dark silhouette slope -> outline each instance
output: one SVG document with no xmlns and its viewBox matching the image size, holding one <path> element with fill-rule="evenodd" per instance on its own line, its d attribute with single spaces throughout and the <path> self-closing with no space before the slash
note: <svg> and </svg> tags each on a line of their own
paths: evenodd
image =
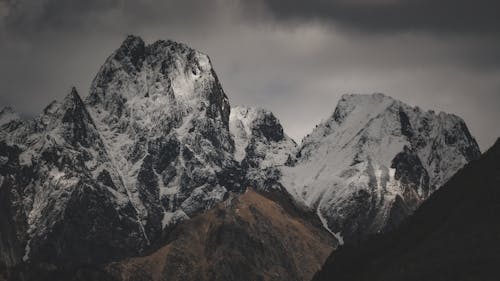
<svg viewBox="0 0 500 281">
<path fill-rule="evenodd" d="M 392 232 L 373 237 L 358 245 L 346 246 L 335 252 L 329 257 L 322 270 L 315 275 L 314 281 L 331 280 L 339 281 L 346 280 L 368 280 L 372 281 L 383 280 L 499 280 L 500 276 L 500 138 L 481 158 L 468 164 L 454 176 L 426 202 L 399 228 Z"/>
</svg>

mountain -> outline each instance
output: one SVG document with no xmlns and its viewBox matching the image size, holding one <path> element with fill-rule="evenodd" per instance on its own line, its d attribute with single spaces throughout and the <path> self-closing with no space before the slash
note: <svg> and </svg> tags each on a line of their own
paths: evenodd
<svg viewBox="0 0 500 281">
<path fill-rule="evenodd" d="M 399 228 L 392 232 L 376 236 L 357 246 L 346 246 L 332 254 L 314 280 L 351 280 L 386 280 L 497 280 L 500 273 L 498 266 L 500 262 L 500 224 L 497 223 L 500 209 L 500 138 L 480 159 L 469 163 L 436 192 Z"/>
<path fill-rule="evenodd" d="M 229 190 L 241 192 L 244 173 L 239 171 L 239 164 L 233 158 L 234 144 L 229 131 L 229 103 L 207 56 L 184 45 L 170 41 L 159 41 L 147 46 L 139 37 L 129 36 L 123 43 L 104 63 L 93 82 L 88 97 L 83 101 L 74 88 L 61 103 L 53 102 L 34 120 L 20 120 L 8 108 L 1 111 L 0 150 L 2 159 L 0 172 L 3 226 L 0 237 L 2 264 L 9 266 L 32 261 L 60 264 L 104 261 L 112 258 L 139 253 L 159 240 L 170 225 L 210 208 L 223 200 Z"/>
<path fill-rule="evenodd" d="M 318 215 L 324 222 L 326 227 L 346 242 L 354 242 L 368 235 L 390 229 L 396 226 L 466 163 L 477 158 L 480 154 L 479 148 L 462 119 L 454 115 L 443 113 L 436 114 L 432 111 L 424 111 L 417 107 L 412 107 L 382 94 L 371 95 L 343 95 L 332 116 L 321 123 L 303 140 L 298 150 L 295 161 L 291 167 L 283 167 L 281 182 L 288 191 L 308 206 L 317 210 Z"/>
<path fill-rule="evenodd" d="M 266 190 L 280 188 L 278 181 L 281 175 L 279 168 L 284 165 L 290 162 L 296 151 L 296 143 L 284 133 L 283 127 L 273 113 L 265 109 L 239 106 L 231 108 L 229 128 L 235 143 L 235 160 L 240 162 L 242 166 L 247 172 L 248 185 L 260 189 Z"/>
<path fill-rule="evenodd" d="M 207 56 L 183 44 L 161 40 L 147 46 L 139 37 L 129 36 L 118 50 L 108 58 L 93 81 L 86 104 L 98 127 L 107 150 L 112 155 L 111 161 L 119 172 L 119 180 L 127 191 L 128 197 L 137 213 L 148 240 L 154 240 L 160 237 L 163 229 L 176 221 L 187 218 L 200 211 L 208 209 L 223 199 L 228 190 L 243 190 L 239 167 L 233 157 L 234 143 L 229 132 L 230 105 Z"/>
</svg>

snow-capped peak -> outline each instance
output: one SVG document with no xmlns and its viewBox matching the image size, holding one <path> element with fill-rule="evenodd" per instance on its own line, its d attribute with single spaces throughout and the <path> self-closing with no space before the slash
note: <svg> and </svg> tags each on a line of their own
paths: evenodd
<svg viewBox="0 0 500 281">
<path fill-rule="evenodd" d="M 328 220 L 330 229 L 335 232 L 342 231 L 342 235 L 348 240 L 360 235 L 376 232 L 396 224 L 445 182 L 459 169 L 469 161 L 478 157 L 480 153 L 477 144 L 468 131 L 463 120 L 454 115 L 421 110 L 382 94 L 364 95 L 350 95 L 342 95 L 333 114 L 314 129 L 312 133 L 305 137 L 298 151 L 295 167 L 283 168 L 283 185 L 293 194 L 310 206 L 318 208 Z"/>
<path fill-rule="evenodd" d="M 207 56 L 179 43 L 161 40 L 147 46 L 139 37 L 129 36 L 117 50 L 106 60 L 93 81 L 89 94 L 83 101 L 74 87 L 62 101 L 50 103 L 36 119 L 0 127 L 0 184 L 7 187 L 16 201 L 8 202 L 17 220 L 12 231 L 23 234 L 18 238 L 25 251 L 17 251 L 9 262 L 16 263 L 34 258 L 49 262 L 64 258 L 77 262 L 79 258 L 92 259 L 139 252 L 149 244 L 155 242 L 171 224 L 211 207 L 222 200 L 228 191 L 240 191 L 243 181 L 233 156 L 234 146 L 229 131 L 229 103 Z M 9 110 L 3 110 L 1 120 L 11 120 Z M 72 246 L 61 249 L 50 247 L 56 243 Z"/>
<path fill-rule="evenodd" d="M 162 40 L 146 45 L 139 37 L 129 36 L 124 42 L 106 61 L 94 79 L 89 95 L 85 101 L 115 166 L 144 227 L 150 238 L 158 237 L 164 227 L 177 218 L 185 218 L 220 201 L 228 190 L 238 189 L 240 184 L 238 176 L 231 176 L 236 164 L 232 155 L 233 141 L 229 133 L 229 102 L 212 67 L 208 56 L 180 43 Z"/>
<path fill-rule="evenodd" d="M 168 40 L 159 40 L 147 46 L 141 38 L 133 36 L 128 36 L 121 46 L 107 60 L 92 83 L 90 100 L 94 102 L 101 100 L 105 102 L 108 97 L 103 96 L 101 92 L 106 91 L 108 95 L 117 94 L 127 99 L 148 97 L 154 99 L 167 97 L 171 101 L 190 102 L 193 98 L 209 100 L 209 96 L 196 96 L 206 92 L 198 90 L 211 86 L 217 79 L 208 56 L 191 48 L 184 44 Z M 114 85 L 113 81 L 124 81 L 129 79 L 132 83 Z"/>
</svg>

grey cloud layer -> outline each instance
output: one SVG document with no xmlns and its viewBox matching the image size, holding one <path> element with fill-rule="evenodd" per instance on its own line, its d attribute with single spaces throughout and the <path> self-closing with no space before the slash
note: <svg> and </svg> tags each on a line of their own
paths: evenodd
<svg viewBox="0 0 500 281">
<path fill-rule="evenodd" d="M 480 0 L 478 6 L 467 9 L 470 15 L 459 21 L 455 18 L 466 12 L 463 1 L 454 1 L 458 6 L 450 6 L 450 1 L 420 1 L 422 7 L 415 7 L 417 1 L 375 0 L 334 1 L 214 0 L 159 1 L 153 0 L 36 0 L 13 1 L 0 0 L 0 105 L 12 104 L 26 115 L 35 115 L 52 100 L 62 98 L 71 85 L 75 85 L 83 92 L 87 91 L 91 80 L 104 60 L 121 42 L 127 34 L 137 34 L 149 41 L 165 38 L 181 41 L 209 54 L 232 104 L 243 104 L 267 107 L 277 113 L 289 133 L 298 140 L 312 129 L 315 124 L 332 112 L 340 95 L 347 92 L 384 92 L 409 103 L 428 109 L 444 110 L 464 117 L 483 148 L 489 146 L 500 133 L 496 123 L 500 116 L 500 36 L 496 36 L 499 24 L 490 25 L 496 4 L 492 2 L 489 12 L 479 6 L 489 4 Z M 438 24 L 432 18 L 441 18 Z"/>
<path fill-rule="evenodd" d="M 309 1 L 293 0 L 284 1 L 276 0 L 261 0 L 261 3 L 270 9 L 277 19 L 297 19 L 301 20 L 320 19 L 330 20 L 363 30 L 380 31 L 425 30 L 423 31 L 462 33 L 460 32 L 500 33 L 500 2 L 493 0 L 478 0 L 474 1 L 466 0 L 327 0 L 313 0 Z"/>
</svg>

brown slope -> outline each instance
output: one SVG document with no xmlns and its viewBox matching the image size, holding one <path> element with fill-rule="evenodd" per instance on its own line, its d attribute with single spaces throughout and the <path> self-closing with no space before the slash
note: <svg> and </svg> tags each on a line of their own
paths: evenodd
<svg viewBox="0 0 500 281">
<path fill-rule="evenodd" d="M 215 208 L 186 222 L 178 228 L 176 238 L 166 245 L 146 256 L 132 258 L 109 264 L 105 269 L 118 280 L 265 280 L 310 280 L 315 272 L 319 269 L 337 242 L 317 223 L 282 199 L 279 204 L 272 195 L 263 195 L 249 188 L 247 192 L 222 203 Z"/>
</svg>

